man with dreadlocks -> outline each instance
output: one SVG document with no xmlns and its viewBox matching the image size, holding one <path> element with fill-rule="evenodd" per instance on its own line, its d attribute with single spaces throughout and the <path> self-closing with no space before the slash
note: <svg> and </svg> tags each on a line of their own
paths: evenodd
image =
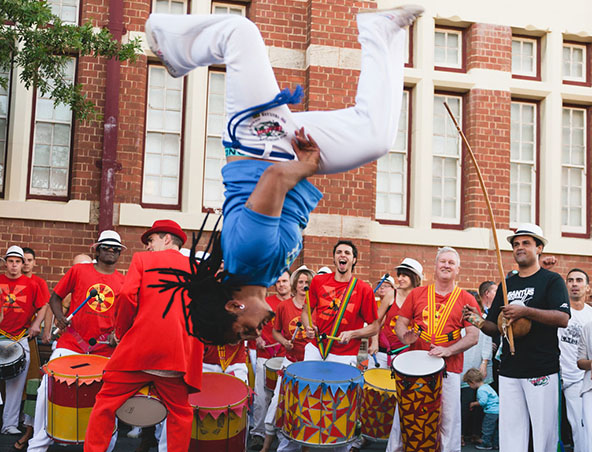
<svg viewBox="0 0 592 452">
<path fill-rule="evenodd" d="M 175 221 L 158 219 L 141 237 L 148 251 L 134 254 L 118 299 L 118 309 L 115 324 L 115 341 L 119 342 L 105 369 L 102 388 L 98 394 L 90 417 L 85 439 L 84 451 L 103 452 L 107 449 L 113 428 L 116 410 L 129 398 L 145 385 L 152 384 L 168 410 L 167 423 L 167 450 L 171 452 L 188 450 L 190 440 L 193 411 L 188 402 L 188 393 L 199 391 L 201 387 L 203 345 L 195 338 L 187 335 L 182 291 L 175 291 L 167 308 L 168 298 L 159 293 L 158 284 L 162 274 L 149 270 L 157 268 L 173 268 L 190 272 L 190 261 L 178 251 L 186 240 L 186 235 Z M 166 307 L 167 315 L 163 316 Z"/>
<path fill-rule="evenodd" d="M 197 269 L 189 284 L 183 284 L 191 299 L 192 332 L 207 342 L 221 344 L 257 337 L 274 315 L 265 302 L 266 291 L 293 262 L 302 248 L 302 231 L 322 195 L 306 178 L 315 174 L 337 173 L 360 167 L 385 155 L 394 144 L 402 101 L 405 30 L 423 11 L 422 7 L 406 6 L 389 10 L 360 13 L 357 18 L 361 48 L 361 68 L 355 106 L 341 110 L 292 113 L 286 104 L 300 102 L 302 88 L 298 87 L 292 95 L 288 89 L 280 92 L 259 29 L 246 18 L 234 15 L 184 15 L 152 14 L 146 23 L 146 41 L 173 77 L 181 77 L 197 67 L 218 64 L 226 64 L 226 117 L 230 118 L 223 138 L 228 164 L 221 170 L 226 190 L 223 211 L 224 221 L 221 238 L 226 273 L 217 280 L 221 287 L 205 293 L 200 285 L 212 276 Z"/>
</svg>

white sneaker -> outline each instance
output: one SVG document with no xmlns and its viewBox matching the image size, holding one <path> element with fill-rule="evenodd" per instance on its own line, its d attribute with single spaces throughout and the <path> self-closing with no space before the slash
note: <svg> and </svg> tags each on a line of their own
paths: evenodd
<svg viewBox="0 0 592 452">
<path fill-rule="evenodd" d="M 179 57 L 179 53 L 184 43 L 183 35 L 180 33 L 175 33 L 165 29 L 168 25 L 170 29 L 171 22 L 174 18 L 174 15 L 160 14 L 152 14 L 145 24 L 145 32 L 147 43 L 152 51 L 161 61 L 171 76 L 175 78 L 182 77 L 195 68 L 185 63 Z M 185 18 L 180 20 L 186 20 Z"/>
<path fill-rule="evenodd" d="M 140 435 L 143 428 L 134 426 L 127 434 L 127 437 L 130 438 L 139 438 Z"/>
<path fill-rule="evenodd" d="M 17 435 L 21 435 L 22 433 L 17 427 L 13 426 L 9 426 L 4 429 L 2 429 L 2 433 L 4 434 Z"/>
<path fill-rule="evenodd" d="M 401 28 L 409 26 L 415 22 L 415 21 L 425 10 L 422 6 L 416 5 L 404 5 L 399 7 L 387 9 L 378 9 L 361 11 L 360 14 L 375 14 L 383 16 L 397 24 Z"/>
</svg>

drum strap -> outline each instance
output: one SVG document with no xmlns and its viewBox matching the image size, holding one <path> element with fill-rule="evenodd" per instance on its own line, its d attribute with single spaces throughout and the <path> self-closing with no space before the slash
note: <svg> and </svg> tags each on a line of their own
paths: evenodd
<svg viewBox="0 0 592 452">
<path fill-rule="evenodd" d="M 232 353 L 228 359 L 226 358 L 226 354 L 227 350 L 226 346 L 217 346 L 218 355 L 221 367 L 224 372 L 230 365 L 240 349 L 241 348 L 237 346 L 233 353 Z"/>
<path fill-rule="evenodd" d="M 11 340 L 17 342 L 24 337 L 27 331 L 26 327 L 17 335 L 13 335 L 1 329 L 0 330 L 0 335 L 2 335 Z"/>
<path fill-rule="evenodd" d="M 420 337 L 430 343 L 443 343 L 455 339 L 453 335 L 457 334 L 460 338 L 460 330 L 444 335 L 442 333 L 450 316 L 452 310 L 461 293 L 461 289 L 456 285 L 442 309 L 439 313 L 436 308 L 435 293 L 435 284 L 428 286 L 428 314 L 427 325 L 428 329 L 427 333 L 416 326 L 416 332 L 420 332 Z"/>
<path fill-rule="evenodd" d="M 337 332 L 339 328 L 346 310 L 347 305 L 353 293 L 357 281 L 357 277 L 352 277 L 348 286 L 344 294 L 340 303 L 339 310 L 334 322 L 333 326 L 331 330 L 331 336 L 336 336 Z M 326 359 L 331 349 L 334 342 L 334 339 L 329 339 L 326 345 L 323 344 L 322 341 L 318 341 L 319 350 L 323 359 Z"/>
<path fill-rule="evenodd" d="M 434 336 L 430 335 L 418 325 L 414 325 L 413 330 L 418 333 L 421 339 L 428 343 L 432 343 L 435 345 L 441 344 L 453 341 L 459 339 L 461 336 L 461 330 L 459 329 L 453 331 L 446 334 Z"/>
</svg>

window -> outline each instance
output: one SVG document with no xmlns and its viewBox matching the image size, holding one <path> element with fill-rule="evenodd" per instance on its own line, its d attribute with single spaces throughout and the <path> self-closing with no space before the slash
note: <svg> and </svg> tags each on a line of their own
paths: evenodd
<svg viewBox="0 0 592 452">
<path fill-rule="evenodd" d="M 183 104 L 183 78 L 172 78 L 162 65 L 149 65 L 148 78 L 148 85 L 145 152 L 144 157 L 143 183 L 142 198 L 143 203 L 151 204 L 180 205 L 179 195 L 181 158 Z"/>
<path fill-rule="evenodd" d="M 463 38 L 461 30 L 456 30 L 440 28 L 435 28 L 434 67 L 441 69 L 462 69 L 463 63 Z"/>
<path fill-rule="evenodd" d="M 10 99 L 10 77 L 11 75 L 10 71 L 6 71 L 0 70 L 0 78 L 1 78 L 7 81 L 7 89 L 4 89 L 0 84 L 0 196 L 3 196 L 4 192 L 6 167 L 6 155 L 7 143 L 8 123 Z"/>
<path fill-rule="evenodd" d="M 586 233 L 586 168 L 587 164 L 586 147 L 587 137 L 586 108 L 564 107 L 562 115 L 562 153 L 561 157 L 562 165 L 561 195 L 562 217 L 562 232 L 575 233 Z"/>
<path fill-rule="evenodd" d="M 394 148 L 386 155 L 377 161 L 376 204 L 376 217 L 380 219 L 399 221 L 406 221 L 407 217 L 407 205 L 408 155 L 409 121 L 409 92 L 404 90 L 401 114 L 399 120 L 396 142 Z"/>
<path fill-rule="evenodd" d="M 33 196 L 66 198 L 68 194 L 71 153 L 71 141 L 73 121 L 73 117 L 70 107 L 62 104 L 56 105 L 47 92 L 44 96 L 37 90 L 35 107 L 34 128 L 32 147 L 32 164 L 30 173 L 29 194 Z M 75 58 L 70 58 L 64 69 L 64 78 L 70 83 L 74 83 L 76 62 Z"/>
<path fill-rule="evenodd" d="M 519 37 L 513 36 L 512 41 L 512 75 L 515 76 L 530 78 L 539 78 L 538 67 L 538 40 L 534 38 Z"/>
<path fill-rule="evenodd" d="M 212 5 L 212 10 L 211 10 L 213 14 L 233 14 L 245 16 L 246 12 L 245 7 L 240 5 L 233 5 L 221 3 L 214 2 Z"/>
<path fill-rule="evenodd" d="M 510 226 L 515 227 L 521 223 L 536 223 L 535 215 L 536 201 L 536 162 L 537 140 L 537 105 L 533 103 L 521 102 L 511 102 L 511 138 L 510 171 Z"/>
<path fill-rule="evenodd" d="M 580 82 L 586 82 L 586 73 L 587 49 L 585 45 L 583 45 L 572 43 L 564 43 L 563 48 L 563 81 Z"/>
<path fill-rule="evenodd" d="M 174 14 L 187 14 L 187 5 L 185 1 L 181 0 L 156 0 L 153 4 L 153 12 L 157 13 Z"/>
<path fill-rule="evenodd" d="M 73 24 L 78 24 L 79 20 L 79 0 L 49 0 L 47 2 L 51 9 L 52 13 L 60 18 L 64 23 Z"/>
<path fill-rule="evenodd" d="M 209 71 L 209 79 L 207 121 L 205 163 L 204 188 L 204 208 L 216 209 L 221 208 L 224 201 L 224 188 L 222 183 L 221 170 L 226 161 L 224 149 L 222 143 L 222 135 L 226 124 L 225 111 L 225 73 L 220 71 Z"/>
<path fill-rule="evenodd" d="M 446 102 L 459 123 L 462 124 L 462 98 L 458 96 L 444 95 L 436 95 L 434 99 L 434 116 L 432 150 L 433 155 L 432 168 L 432 219 L 434 223 L 449 224 L 460 224 L 461 164 L 461 142 L 458 133 L 443 104 Z"/>
</svg>

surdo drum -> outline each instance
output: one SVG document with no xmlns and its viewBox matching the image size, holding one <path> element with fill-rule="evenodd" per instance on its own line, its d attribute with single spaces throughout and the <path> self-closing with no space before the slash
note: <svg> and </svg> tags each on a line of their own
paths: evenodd
<svg viewBox="0 0 592 452">
<path fill-rule="evenodd" d="M 133 396 L 127 400 L 116 412 L 117 417 L 122 421 L 130 425 L 140 427 L 147 427 L 155 425 L 163 421 L 166 417 L 168 412 L 165 406 L 161 401 L 154 387 L 149 385 L 143 387 Z"/>
<path fill-rule="evenodd" d="M 265 361 L 264 365 L 265 371 L 265 388 L 272 392 L 274 391 L 277 384 L 278 376 L 278 372 L 281 368 L 284 358 L 282 357 L 274 357 Z"/>
<path fill-rule="evenodd" d="M 5 380 L 13 378 L 17 376 L 24 371 L 26 364 L 25 351 L 23 347 L 20 343 L 5 339 L 0 340 L 0 380 Z"/>
</svg>

